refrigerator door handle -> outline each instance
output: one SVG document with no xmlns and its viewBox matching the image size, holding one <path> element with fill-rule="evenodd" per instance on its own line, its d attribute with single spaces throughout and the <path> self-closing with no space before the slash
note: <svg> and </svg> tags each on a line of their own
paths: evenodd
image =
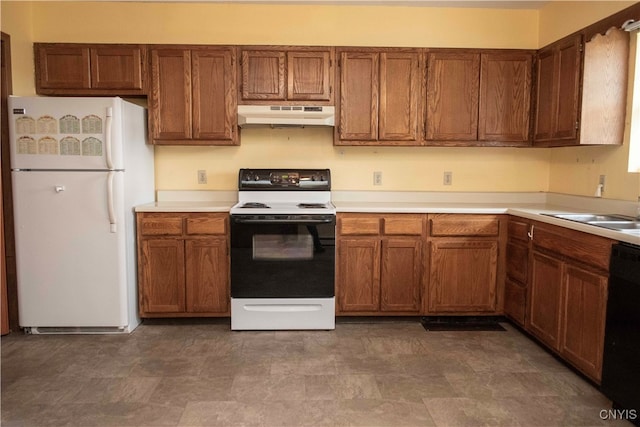
<svg viewBox="0 0 640 427">
<path fill-rule="evenodd" d="M 115 174 L 115 171 L 109 171 L 107 178 L 107 203 L 108 213 L 110 225 L 110 233 L 117 233 L 117 221 L 115 213 L 114 205 L 113 182 Z"/>
<path fill-rule="evenodd" d="M 107 169 L 113 169 L 112 152 L 112 131 L 113 111 L 113 107 L 108 107 L 106 112 L 105 131 L 105 151 L 106 163 Z"/>
</svg>

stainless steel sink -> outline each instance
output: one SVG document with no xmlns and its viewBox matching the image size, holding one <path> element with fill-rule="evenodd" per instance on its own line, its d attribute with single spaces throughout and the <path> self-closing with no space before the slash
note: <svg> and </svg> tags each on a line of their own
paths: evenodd
<svg viewBox="0 0 640 427">
<path fill-rule="evenodd" d="M 555 217 L 584 223 L 598 221 L 614 222 L 623 221 L 635 221 L 632 217 L 614 214 L 590 214 L 548 214 L 551 216 Z"/>
<path fill-rule="evenodd" d="M 589 221 L 586 223 L 599 226 L 607 228 L 618 229 L 625 229 L 623 230 L 632 229 L 640 229 L 640 222 L 634 221 Z"/>
<path fill-rule="evenodd" d="M 549 216 L 601 227 L 609 229 L 633 234 L 640 233 L 640 221 L 632 217 L 615 214 L 594 214 L 586 213 L 584 214 L 544 214 Z"/>
</svg>

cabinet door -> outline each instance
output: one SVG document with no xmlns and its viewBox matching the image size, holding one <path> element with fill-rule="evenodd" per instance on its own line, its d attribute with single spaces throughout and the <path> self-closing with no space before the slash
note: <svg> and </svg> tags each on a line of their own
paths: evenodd
<svg viewBox="0 0 640 427">
<path fill-rule="evenodd" d="M 476 140 L 478 136 L 478 107 L 479 91 L 480 57 L 478 53 L 440 53 L 428 53 L 426 119 L 426 140 Z"/>
<path fill-rule="evenodd" d="M 207 238 L 205 239 L 193 239 L 185 241 L 186 247 L 186 312 L 226 313 L 229 311 L 229 281 L 228 240 L 223 238 Z"/>
<path fill-rule="evenodd" d="M 505 315 L 521 326 L 525 326 L 526 306 L 526 295 L 527 291 L 525 286 L 512 280 L 511 278 L 507 277 L 505 283 L 504 310 Z"/>
<path fill-rule="evenodd" d="M 37 62 L 37 89 L 89 89 L 91 85 L 90 52 L 89 47 L 70 47 L 51 45 L 35 45 L 35 51 Z"/>
<path fill-rule="evenodd" d="M 578 118 L 580 95 L 582 53 L 581 52 L 581 36 L 566 38 L 560 42 L 541 50 L 537 57 L 537 93 L 536 116 L 534 136 L 534 141 L 547 141 L 576 140 L 578 133 Z"/>
<path fill-rule="evenodd" d="M 192 120 L 191 54 L 189 50 L 181 49 L 153 49 L 151 53 L 152 86 L 149 101 L 149 106 L 152 135 L 155 140 L 179 140 L 190 139 L 192 135 L 191 124 Z"/>
<path fill-rule="evenodd" d="M 380 239 L 345 239 L 339 241 L 339 268 L 337 289 L 338 293 L 338 311 L 345 312 L 379 311 L 380 306 Z"/>
<path fill-rule="evenodd" d="M 537 81 L 536 85 L 537 89 L 535 117 L 534 140 L 539 141 L 552 139 L 553 134 L 554 118 L 555 114 L 554 95 L 554 78 L 557 58 L 552 49 L 547 49 L 539 52 L 537 58 Z"/>
<path fill-rule="evenodd" d="M 529 141 L 530 96 L 531 86 L 532 55 L 527 53 L 486 53 L 481 56 L 479 123 L 478 134 L 478 140 L 525 142 Z"/>
<path fill-rule="evenodd" d="M 534 251 L 532 258 L 532 275 L 529 289 L 527 325 L 528 330 L 553 349 L 558 349 L 560 328 L 560 306 L 562 275 L 562 263 L 556 259 L 541 253 Z"/>
<path fill-rule="evenodd" d="M 498 242 L 490 240 L 448 239 L 434 239 L 431 243 L 431 258 L 429 292 L 429 312 L 434 313 L 456 313 L 495 312 L 496 305 Z"/>
<path fill-rule="evenodd" d="M 141 256 L 139 268 L 140 296 L 140 314 L 151 313 L 174 313 L 185 312 L 185 281 L 184 258 L 184 242 L 179 239 L 166 238 L 168 239 L 147 239 L 141 241 Z"/>
<path fill-rule="evenodd" d="M 418 102 L 420 94 L 420 53 L 384 52 L 380 54 L 380 71 L 379 130 L 378 139 L 384 141 L 407 141 L 407 145 L 419 145 L 419 111 Z"/>
<path fill-rule="evenodd" d="M 506 250 L 506 264 L 507 276 L 524 285 L 528 280 L 528 259 L 529 252 L 528 245 L 510 238 L 507 243 Z"/>
<path fill-rule="evenodd" d="M 558 61 L 557 93 L 555 99 L 557 104 L 556 113 L 556 122 L 554 128 L 553 139 L 566 139 L 571 140 L 577 137 L 579 103 L 580 97 L 581 52 L 581 37 L 574 37 L 561 44 L 557 49 Z"/>
<path fill-rule="evenodd" d="M 285 67 L 286 55 L 284 51 L 262 50 L 243 50 L 242 55 L 242 89 L 241 94 L 242 100 L 285 100 Z"/>
<path fill-rule="evenodd" d="M 193 109 L 192 113 L 193 123 L 193 139 L 214 140 L 221 141 L 225 140 L 233 145 L 237 118 L 237 100 L 234 67 L 235 52 L 232 48 L 219 49 L 197 50 L 191 51 L 191 61 L 193 98 Z"/>
<path fill-rule="evenodd" d="M 99 47 L 90 49 L 91 63 L 91 87 L 95 89 L 134 89 L 143 90 L 142 53 L 141 48 L 137 46 L 130 47 Z"/>
<path fill-rule="evenodd" d="M 606 316 L 607 284 L 607 278 L 568 264 L 564 276 L 562 314 L 562 333 L 560 345 L 561 354 L 598 383 L 601 378 L 602 361 L 604 342 L 604 332 Z"/>
<path fill-rule="evenodd" d="M 350 140 L 373 141 L 378 139 L 378 95 L 379 73 L 379 57 L 378 53 L 362 52 L 342 52 L 340 58 L 340 91 L 338 139 L 346 141 Z"/>
<path fill-rule="evenodd" d="M 299 101 L 311 100 L 322 101 L 330 101 L 332 98 L 332 72 L 331 51 L 327 50 L 325 51 L 297 51 L 287 52 L 287 99 Z"/>
<path fill-rule="evenodd" d="M 419 312 L 421 305 L 422 245 L 420 239 L 394 239 L 382 241 L 382 250 L 381 257 L 382 261 L 381 280 L 381 300 L 380 307 L 382 312 Z"/>
</svg>

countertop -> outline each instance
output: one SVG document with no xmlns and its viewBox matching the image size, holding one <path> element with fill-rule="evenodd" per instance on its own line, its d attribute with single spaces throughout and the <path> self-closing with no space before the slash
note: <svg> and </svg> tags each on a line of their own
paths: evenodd
<svg viewBox="0 0 640 427">
<path fill-rule="evenodd" d="M 567 213 L 614 213 L 632 216 L 636 206 L 633 202 L 546 193 L 440 193 L 418 192 L 334 192 L 331 197 L 338 213 L 432 213 L 491 214 L 509 214 L 633 244 L 640 245 L 640 233 L 627 233 L 553 217 L 544 214 Z M 228 212 L 237 201 L 232 199 L 233 192 L 213 192 L 171 192 L 167 194 L 158 194 L 158 202 L 141 205 L 135 208 L 135 212 Z"/>
</svg>

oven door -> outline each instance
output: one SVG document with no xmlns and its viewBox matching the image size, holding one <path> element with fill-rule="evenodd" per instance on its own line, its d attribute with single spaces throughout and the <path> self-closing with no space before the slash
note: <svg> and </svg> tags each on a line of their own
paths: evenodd
<svg viewBox="0 0 640 427">
<path fill-rule="evenodd" d="M 329 298 L 334 296 L 335 256 L 335 215 L 304 215 L 300 216 L 288 215 L 269 216 L 231 215 L 231 298 Z"/>
</svg>

